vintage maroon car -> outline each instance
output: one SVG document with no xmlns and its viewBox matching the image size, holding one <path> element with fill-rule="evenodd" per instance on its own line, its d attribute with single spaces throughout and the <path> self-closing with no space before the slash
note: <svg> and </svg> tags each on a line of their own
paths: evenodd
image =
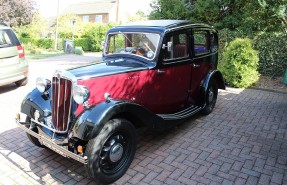
<svg viewBox="0 0 287 185">
<path fill-rule="evenodd" d="M 37 78 L 37 86 L 23 101 L 21 108 L 21 114 L 17 114 L 17 124 L 25 130 L 30 141 L 36 145 L 41 147 L 45 146 L 66 157 L 72 158 L 84 164 L 86 168 L 88 175 L 98 183 L 110 183 L 115 181 L 123 175 L 133 160 L 137 143 L 137 134 L 136 129 L 142 126 L 146 126 L 157 130 L 163 130 L 182 121 L 199 112 L 206 114 L 211 113 L 217 100 L 218 89 L 226 89 L 221 73 L 217 70 L 218 54 L 218 36 L 215 28 L 204 24 L 195 24 L 188 21 L 172 20 L 162 20 L 135 23 L 110 29 L 107 33 L 101 62 L 64 71 L 56 71 L 54 77 L 50 80 L 41 78 Z"/>
</svg>

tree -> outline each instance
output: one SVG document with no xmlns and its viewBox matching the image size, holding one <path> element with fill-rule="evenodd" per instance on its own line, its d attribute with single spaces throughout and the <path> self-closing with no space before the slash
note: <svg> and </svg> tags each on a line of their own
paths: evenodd
<svg viewBox="0 0 287 185">
<path fill-rule="evenodd" d="M 42 35 L 47 34 L 47 30 L 48 30 L 47 26 L 45 23 L 45 19 L 38 14 L 34 14 L 32 20 L 30 24 L 22 26 L 20 26 L 14 29 L 18 34 L 19 35 L 21 35 L 21 37 L 28 38 L 37 38 L 41 36 Z"/>
<path fill-rule="evenodd" d="M 173 19 L 180 20 L 189 19 L 191 11 L 189 5 L 188 7 L 185 0 L 154 0 L 151 4 L 152 10 L 149 16 L 149 19 Z"/>
<path fill-rule="evenodd" d="M 128 22 L 142 21 L 147 20 L 147 17 L 143 11 L 137 11 L 135 15 L 133 16 L 128 17 Z"/>
<path fill-rule="evenodd" d="M 19 26 L 29 24 L 32 20 L 33 16 L 37 11 L 35 7 L 35 3 L 36 4 L 34 0 L 0 0 L 0 22 L 6 22 L 10 24 L 12 26 Z"/>
</svg>

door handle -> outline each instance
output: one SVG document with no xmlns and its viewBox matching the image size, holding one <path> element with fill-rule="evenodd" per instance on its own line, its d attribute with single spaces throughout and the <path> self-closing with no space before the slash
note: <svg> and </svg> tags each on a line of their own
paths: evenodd
<svg viewBox="0 0 287 185">
<path fill-rule="evenodd" d="M 163 74 L 167 71 L 163 70 L 158 69 L 157 72 L 159 74 Z"/>
<path fill-rule="evenodd" d="M 193 68 L 197 68 L 201 66 L 197 64 L 192 63 L 194 64 L 192 64 Z"/>
</svg>

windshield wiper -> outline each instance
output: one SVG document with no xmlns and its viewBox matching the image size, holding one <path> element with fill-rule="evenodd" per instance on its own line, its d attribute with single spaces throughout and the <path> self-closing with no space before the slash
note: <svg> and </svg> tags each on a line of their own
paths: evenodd
<svg viewBox="0 0 287 185">
<path fill-rule="evenodd" d="M 119 31 L 119 33 L 123 35 L 129 42 L 131 44 L 133 43 L 131 41 L 123 32 Z"/>
</svg>

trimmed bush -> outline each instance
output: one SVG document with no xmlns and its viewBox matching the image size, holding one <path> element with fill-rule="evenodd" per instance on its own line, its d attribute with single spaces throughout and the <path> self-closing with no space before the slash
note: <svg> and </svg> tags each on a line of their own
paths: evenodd
<svg viewBox="0 0 287 185">
<path fill-rule="evenodd" d="M 237 38 L 229 44 L 226 48 L 226 50 L 223 55 L 223 63 L 220 68 L 227 83 L 228 83 L 232 86 L 241 88 L 245 88 L 250 86 L 256 82 L 258 80 L 259 76 L 257 69 L 259 60 L 257 51 L 252 48 L 252 41 L 249 39 L 243 39 Z"/>
<path fill-rule="evenodd" d="M 259 51 L 259 66 L 258 71 L 259 69 L 260 74 L 274 78 L 283 76 L 284 72 L 287 68 L 287 34 L 279 33 L 267 33 L 269 32 L 258 35 L 254 40 L 254 44 L 255 48 Z"/>
<path fill-rule="evenodd" d="M 84 55 L 84 51 L 83 51 L 82 47 L 75 47 L 74 52 L 76 55 Z"/>
<path fill-rule="evenodd" d="M 36 43 L 36 47 L 37 46 L 44 49 L 49 49 L 54 47 L 54 40 L 49 38 L 39 38 L 41 39 L 37 39 Z"/>
<path fill-rule="evenodd" d="M 85 51 L 89 51 L 91 50 L 90 48 L 90 44 L 91 46 L 89 39 L 87 38 L 75 38 L 74 41 L 74 46 L 78 46 L 83 47 L 81 48 Z"/>
</svg>

